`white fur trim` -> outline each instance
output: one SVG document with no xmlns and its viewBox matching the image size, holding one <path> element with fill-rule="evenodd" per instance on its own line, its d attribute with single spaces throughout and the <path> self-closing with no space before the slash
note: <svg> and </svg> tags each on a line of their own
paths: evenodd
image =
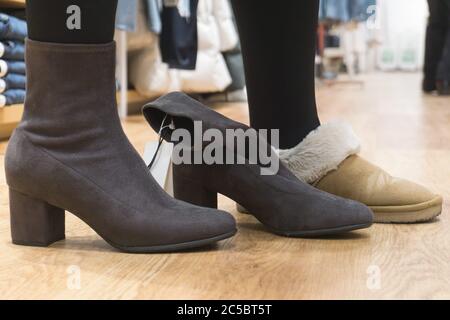
<svg viewBox="0 0 450 320">
<path fill-rule="evenodd" d="M 301 181 L 312 184 L 323 177 L 332 170 L 336 170 L 341 163 L 349 156 L 359 153 L 360 149 L 360 142 L 350 125 L 344 122 L 332 122 L 323 125 L 310 133 L 302 142 L 292 149 L 282 150 L 278 151 L 281 160 Z"/>
</svg>

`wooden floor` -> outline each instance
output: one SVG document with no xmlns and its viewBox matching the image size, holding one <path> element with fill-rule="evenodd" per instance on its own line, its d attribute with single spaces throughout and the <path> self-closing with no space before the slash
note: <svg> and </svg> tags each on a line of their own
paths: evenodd
<svg viewBox="0 0 450 320">
<path fill-rule="evenodd" d="M 88 298 L 113 299 L 335 299 L 450 298 L 450 214 L 450 99 L 422 95 L 420 91 L 420 74 L 380 74 L 367 77 L 365 87 L 346 84 L 320 88 L 318 94 L 322 122 L 337 118 L 345 119 L 351 123 L 364 142 L 363 155 L 396 175 L 424 184 L 446 198 L 443 215 L 436 222 L 416 225 L 377 225 L 367 230 L 324 239 L 287 239 L 270 234 L 251 217 L 236 214 L 234 202 L 224 198 L 220 202 L 220 207 L 233 213 L 238 220 L 239 232 L 235 237 L 216 246 L 199 251 L 175 254 L 137 255 L 119 253 L 108 245 L 83 223 L 67 214 L 67 239 L 48 248 L 16 247 L 10 243 L 7 189 L 3 173 L 4 143 L 1 148 L 0 213 L 0 298 L 13 299 L 17 298 L 74 299 Z M 156 138 L 141 116 L 133 116 L 124 122 L 125 130 L 134 144 L 141 153 L 146 142 Z M 216 108 L 236 120 L 247 121 L 246 105 L 236 104 Z"/>
</svg>

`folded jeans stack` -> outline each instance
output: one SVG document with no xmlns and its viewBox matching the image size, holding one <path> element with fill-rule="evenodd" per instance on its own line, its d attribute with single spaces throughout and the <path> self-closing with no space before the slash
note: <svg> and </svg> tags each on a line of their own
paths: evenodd
<svg viewBox="0 0 450 320">
<path fill-rule="evenodd" d="M 25 99 L 26 80 L 25 71 L 25 64 L 24 60 L 25 48 L 24 41 L 27 35 L 27 27 L 25 21 L 19 19 L 2 13 L 0 13 L 0 107 L 23 103 Z"/>
</svg>

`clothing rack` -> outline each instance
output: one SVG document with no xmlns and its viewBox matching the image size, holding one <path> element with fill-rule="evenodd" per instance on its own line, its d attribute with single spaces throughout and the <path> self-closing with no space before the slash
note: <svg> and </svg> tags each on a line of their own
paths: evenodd
<svg viewBox="0 0 450 320">
<path fill-rule="evenodd" d="M 318 79 L 319 83 L 329 86 L 340 84 L 351 84 L 361 86 L 361 87 L 365 85 L 365 80 L 358 78 L 348 70 L 346 79 L 341 79 L 339 76 L 335 79 Z M 317 54 L 321 65 L 325 57 L 325 38 L 327 27 L 329 27 L 334 23 L 324 22 L 319 22 L 317 33 L 318 37 L 318 50 Z M 342 54 L 341 59 L 344 60 L 344 54 Z"/>
</svg>

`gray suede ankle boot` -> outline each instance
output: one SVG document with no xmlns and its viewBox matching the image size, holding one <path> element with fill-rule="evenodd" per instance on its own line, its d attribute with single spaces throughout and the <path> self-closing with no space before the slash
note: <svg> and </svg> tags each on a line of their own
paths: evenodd
<svg viewBox="0 0 450 320">
<path fill-rule="evenodd" d="M 278 235 L 297 237 L 319 236 L 344 232 L 369 227 L 373 220 L 373 214 L 369 208 L 358 202 L 341 198 L 316 189 L 309 185 L 298 180 L 278 159 L 280 169 L 273 175 L 261 175 L 261 165 L 247 161 L 245 164 L 195 164 L 181 163 L 173 166 L 174 194 L 176 198 L 196 204 L 217 208 L 217 193 L 225 195 L 246 207 L 254 216 L 270 230 Z M 173 129 L 185 129 L 191 137 L 196 135 L 194 122 L 201 121 L 203 134 L 209 129 L 220 131 L 225 137 L 227 129 L 250 129 L 246 125 L 233 121 L 206 107 L 182 93 L 172 93 L 144 106 L 143 112 L 150 125 L 168 141 L 175 141 Z M 201 153 L 208 146 L 202 144 L 199 148 L 189 145 L 181 151 L 187 151 L 191 162 L 192 156 L 197 150 Z M 226 152 L 236 154 L 238 149 L 225 145 Z M 172 126 L 167 126 L 167 120 L 171 122 Z M 245 158 L 248 153 L 246 152 L 240 157 Z"/>
<path fill-rule="evenodd" d="M 126 138 L 117 114 L 115 95 L 115 44 L 95 45 L 77 45 L 44 43 L 28 40 L 26 58 L 27 65 L 28 87 L 23 119 L 11 138 L 5 160 L 6 176 L 10 191 L 11 228 L 13 243 L 21 245 L 46 246 L 65 237 L 65 210 L 74 214 L 89 225 L 104 239 L 114 247 L 127 252 L 168 252 L 206 245 L 232 236 L 236 233 L 235 221 L 230 214 L 217 210 L 198 207 L 172 198 L 160 188 L 150 174 L 144 162 Z"/>
</svg>

